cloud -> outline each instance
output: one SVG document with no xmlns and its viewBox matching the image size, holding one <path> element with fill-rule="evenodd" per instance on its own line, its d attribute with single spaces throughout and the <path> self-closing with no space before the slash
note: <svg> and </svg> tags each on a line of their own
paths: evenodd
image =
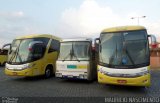
<svg viewBox="0 0 160 103">
<path fill-rule="evenodd" d="M 109 7 L 108 6 L 104 7 L 98 4 L 96 1 L 92 0 L 85 0 L 82 4 L 78 9 L 74 8 L 69 8 L 65 10 L 62 14 L 59 29 L 59 33 L 62 34 L 65 32 L 65 34 L 69 35 L 72 34 L 71 36 L 84 36 L 91 37 L 97 35 L 99 35 L 100 31 L 105 28 L 112 26 L 117 26 L 121 24 L 121 25 L 127 23 L 122 21 L 122 17 L 121 17 L 113 12 L 113 10 Z M 61 32 L 62 30 L 63 32 Z"/>
<path fill-rule="evenodd" d="M 9 43 L 11 43 L 13 41 L 11 40 L 3 38 L 0 38 L 0 47 L 1 49 L 3 45 Z"/>
<path fill-rule="evenodd" d="M 20 19 L 23 18 L 21 19 L 25 18 L 24 12 L 22 11 L 16 11 L 14 12 L 0 12 L 0 18 L 4 20 L 11 20 Z"/>
<path fill-rule="evenodd" d="M 56 33 L 59 34 L 64 37 L 65 34 L 65 37 L 98 37 L 101 31 L 105 28 L 116 26 L 129 25 L 137 25 L 137 20 L 132 20 L 131 17 L 139 16 L 140 15 L 136 12 L 131 12 L 125 15 L 118 14 L 113 11 L 111 7 L 107 6 L 103 6 L 99 4 L 94 0 L 85 0 L 81 5 L 79 8 L 69 8 L 65 9 L 61 16 L 60 21 L 60 22 L 57 29 L 56 28 Z M 145 27 L 149 28 L 149 33 L 153 33 L 160 34 L 160 22 L 152 23 L 154 22 L 147 21 L 147 19 L 141 19 L 141 20 L 140 24 L 145 25 Z"/>
<path fill-rule="evenodd" d="M 24 12 L 22 11 L 16 11 L 14 12 L 2 12 L 1 11 L 0 16 L 7 17 L 23 17 L 24 16 Z"/>
<path fill-rule="evenodd" d="M 145 24 L 148 28 L 148 32 L 152 34 L 156 34 L 158 37 L 159 35 L 158 34 L 160 34 L 160 28 L 159 30 L 160 26 L 160 20 L 157 21 L 153 23 L 151 22 L 145 22 Z"/>
<path fill-rule="evenodd" d="M 0 39 L 1 37 L 0 42 L 1 40 L 0 44 L 0 48 L 3 44 L 5 44 L 12 41 L 12 40 L 18 36 L 20 36 L 29 34 L 38 33 L 42 31 L 42 30 L 38 23 L 31 18 L 25 15 L 26 14 L 22 11 L 16 11 L 14 12 L 0 12 Z"/>
<path fill-rule="evenodd" d="M 119 14 L 115 12 L 112 8 L 106 5 L 105 6 L 100 4 L 98 4 L 96 0 L 84 0 L 84 2 L 77 8 L 75 8 L 71 7 L 64 10 L 60 16 L 59 21 L 56 26 L 54 23 L 54 27 L 53 27 L 46 22 L 46 23 L 40 21 L 36 21 L 39 19 L 35 19 L 29 16 L 24 12 L 23 11 L 3 12 L 0 11 L 0 42 L 0 46 L 11 41 L 18 36 L 20 36 L 30 34 L 50 33 L 54 32 L 54 34 L 63 38 L 85 37 L 90 37 L 92 38 L 99 37 L 100 32 L 105 28 L 116 26 L 127 25 L 137 25 L 137 19 L 132 20 L 131 17 L 136 16 L 142 15 L 144 13 L 140 13 L 133 11 L 132 11 L 127 14 Z M 149 35 L 150 34 L 156 34 L 157 38 L 160 38 L 159 33 L 160 35 L 160 20 L 149 21 L 148 17 L 144 19 L 140 19 L 140 24 L 145 26 L 148 30 Z"/>
<path fill-rule="evenodd" d="M 160 42 L 160 20 L 158 20 L 158 21 L 153 23 L 151 22 L 146 22 L 145 24 L 148 30 L 147 30 L 149 34 L 152 34 L 156 36 L 158 42 Z"/>
</svg>

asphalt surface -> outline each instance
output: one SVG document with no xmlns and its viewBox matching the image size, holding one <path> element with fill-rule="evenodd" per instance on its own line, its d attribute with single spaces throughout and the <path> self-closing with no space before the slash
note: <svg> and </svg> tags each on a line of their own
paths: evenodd
<svg viewBox="0 0 160 103">
<path fill-rule="evenodd" d="M 147 88 L 132 87 L 122 86 L 115 86 L 100 84 L 96 81 L 91 82 L 83 81 L 69 80 L 65 80 L 53 77 L 45 80 L 43 76 L 35 77 L 14 77 L 6 76 L 4 73 L 4 67 L 0 67 L 0 97 L 160 97 L 160 70 L 151 70 L 151 87 Z"/>
</svg>

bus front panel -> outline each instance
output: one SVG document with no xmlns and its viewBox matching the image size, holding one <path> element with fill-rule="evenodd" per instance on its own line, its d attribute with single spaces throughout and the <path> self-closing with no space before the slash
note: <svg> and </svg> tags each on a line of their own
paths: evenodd
<svg viewBox="0 0 160 103">
<path fill-rule="evenodd" d="M 100 66 L 98 66 L 98 82 L 100 83 L 107 84 L 122 85 L 138 86 L 150 86 L 150 75 L 149 70 L 150 72 L 150 68 L 149 66 L 140 68 L 130 69 L 116 69 Z"/>
<path fill-rule="evenodd" d="M 57 61 L 56 64 L 57 68 L 56 66 L 56 77 L 65 78 L 80 79 L 88 79 L 89 77 L 89 71 L 87 70 L 91 70 L 88 68 L 90 68 L 89 63 L 90 65 L 89 61 L 79 61 L 81 62 L 77 61 Z"/>
<path fill-rule="evenodd" d="M 44 74 L 42 68 L 42 64 L 41 60 L 38 60 L 31 63 L 29 63 L 14 65 L 6 63 L 5 72 L 6 75 L 15 76 L 35 76 Z"/>
</svg>

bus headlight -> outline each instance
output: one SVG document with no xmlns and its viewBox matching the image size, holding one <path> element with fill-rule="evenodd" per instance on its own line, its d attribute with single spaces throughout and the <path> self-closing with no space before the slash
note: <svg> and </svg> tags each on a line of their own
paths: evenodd
<svg viewBox="0 0 160 103">
<path fill-rule="evenodd" d="M 5 66 L 8 70 L 9 66 L 6 62 Z"/>
<path fill-rule="evenodd" d="M 77 78 L 84 79 L 88 79 L 88 75 L 86 74 L 79 74 L 79 77 Z"/>
<path fill-rule="evenodd" d="M 87 79 L 88 78 L 86 73 L 85 75 L 84 73 L 84 79 Z"/>
<path fill-rule="evenodd" d="M 103 70 L 102 69 L 101 67 L 99 70 L 100 73 L 109 75 L 110 73 Z"/>
<path fill-rule="evenodd" d="M 55 73 L 56 77 L 62 77 L 62 73 L 56 73 L 56 75 Z"/>
<path fill-rule="evenodd" d="M 144 71 L 139 73 L 136 73 L 136 76 L 140 76 L 147 75 L 149 72 L 149 70 Z"/>
<path fill-rule="evenodd" d="M 34 64 L 24 64 L 21 69 L 23 69 L 21 70 L 31 68 L 36 65 Z"/>
<path fill-rule="evenodd" d="M 83 79 L 85 77 L 81 74 L 79 75 L 80 79 Z"/>
</svg>

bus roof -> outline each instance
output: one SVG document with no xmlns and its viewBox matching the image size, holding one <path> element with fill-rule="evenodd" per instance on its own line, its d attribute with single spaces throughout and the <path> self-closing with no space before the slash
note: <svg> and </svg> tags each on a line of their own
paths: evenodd
<svg viewBox="0 0 160 103">
<path fill-rule="evenodd" d="M 43 37 L 48 38 L 52 38 L 57 40 L 61 40 L 62 39 L 58 37 L 53 35 L 47 34 L 30 34 L 32 35 L 28 35 L 15 38 L 17 39 L 21 39 L 34 38 Z"/>
<path fill-rule="evenodd" d="M 145 27 L 141 26 L 119 26 L 117 27 L 107 28 L 102 31 L 101 33 L 110 32 L 115 32 L 128 31 L 138 30 L 142 30 L 147 29 Z"/>
<path fill-rule="evenodd" d="M 75 41 L 87 41 L 91 42 L 93 40 L 90 38 L 75 38 L 71 39 L 63 39 L 62 42 Z"/>
</svg>

